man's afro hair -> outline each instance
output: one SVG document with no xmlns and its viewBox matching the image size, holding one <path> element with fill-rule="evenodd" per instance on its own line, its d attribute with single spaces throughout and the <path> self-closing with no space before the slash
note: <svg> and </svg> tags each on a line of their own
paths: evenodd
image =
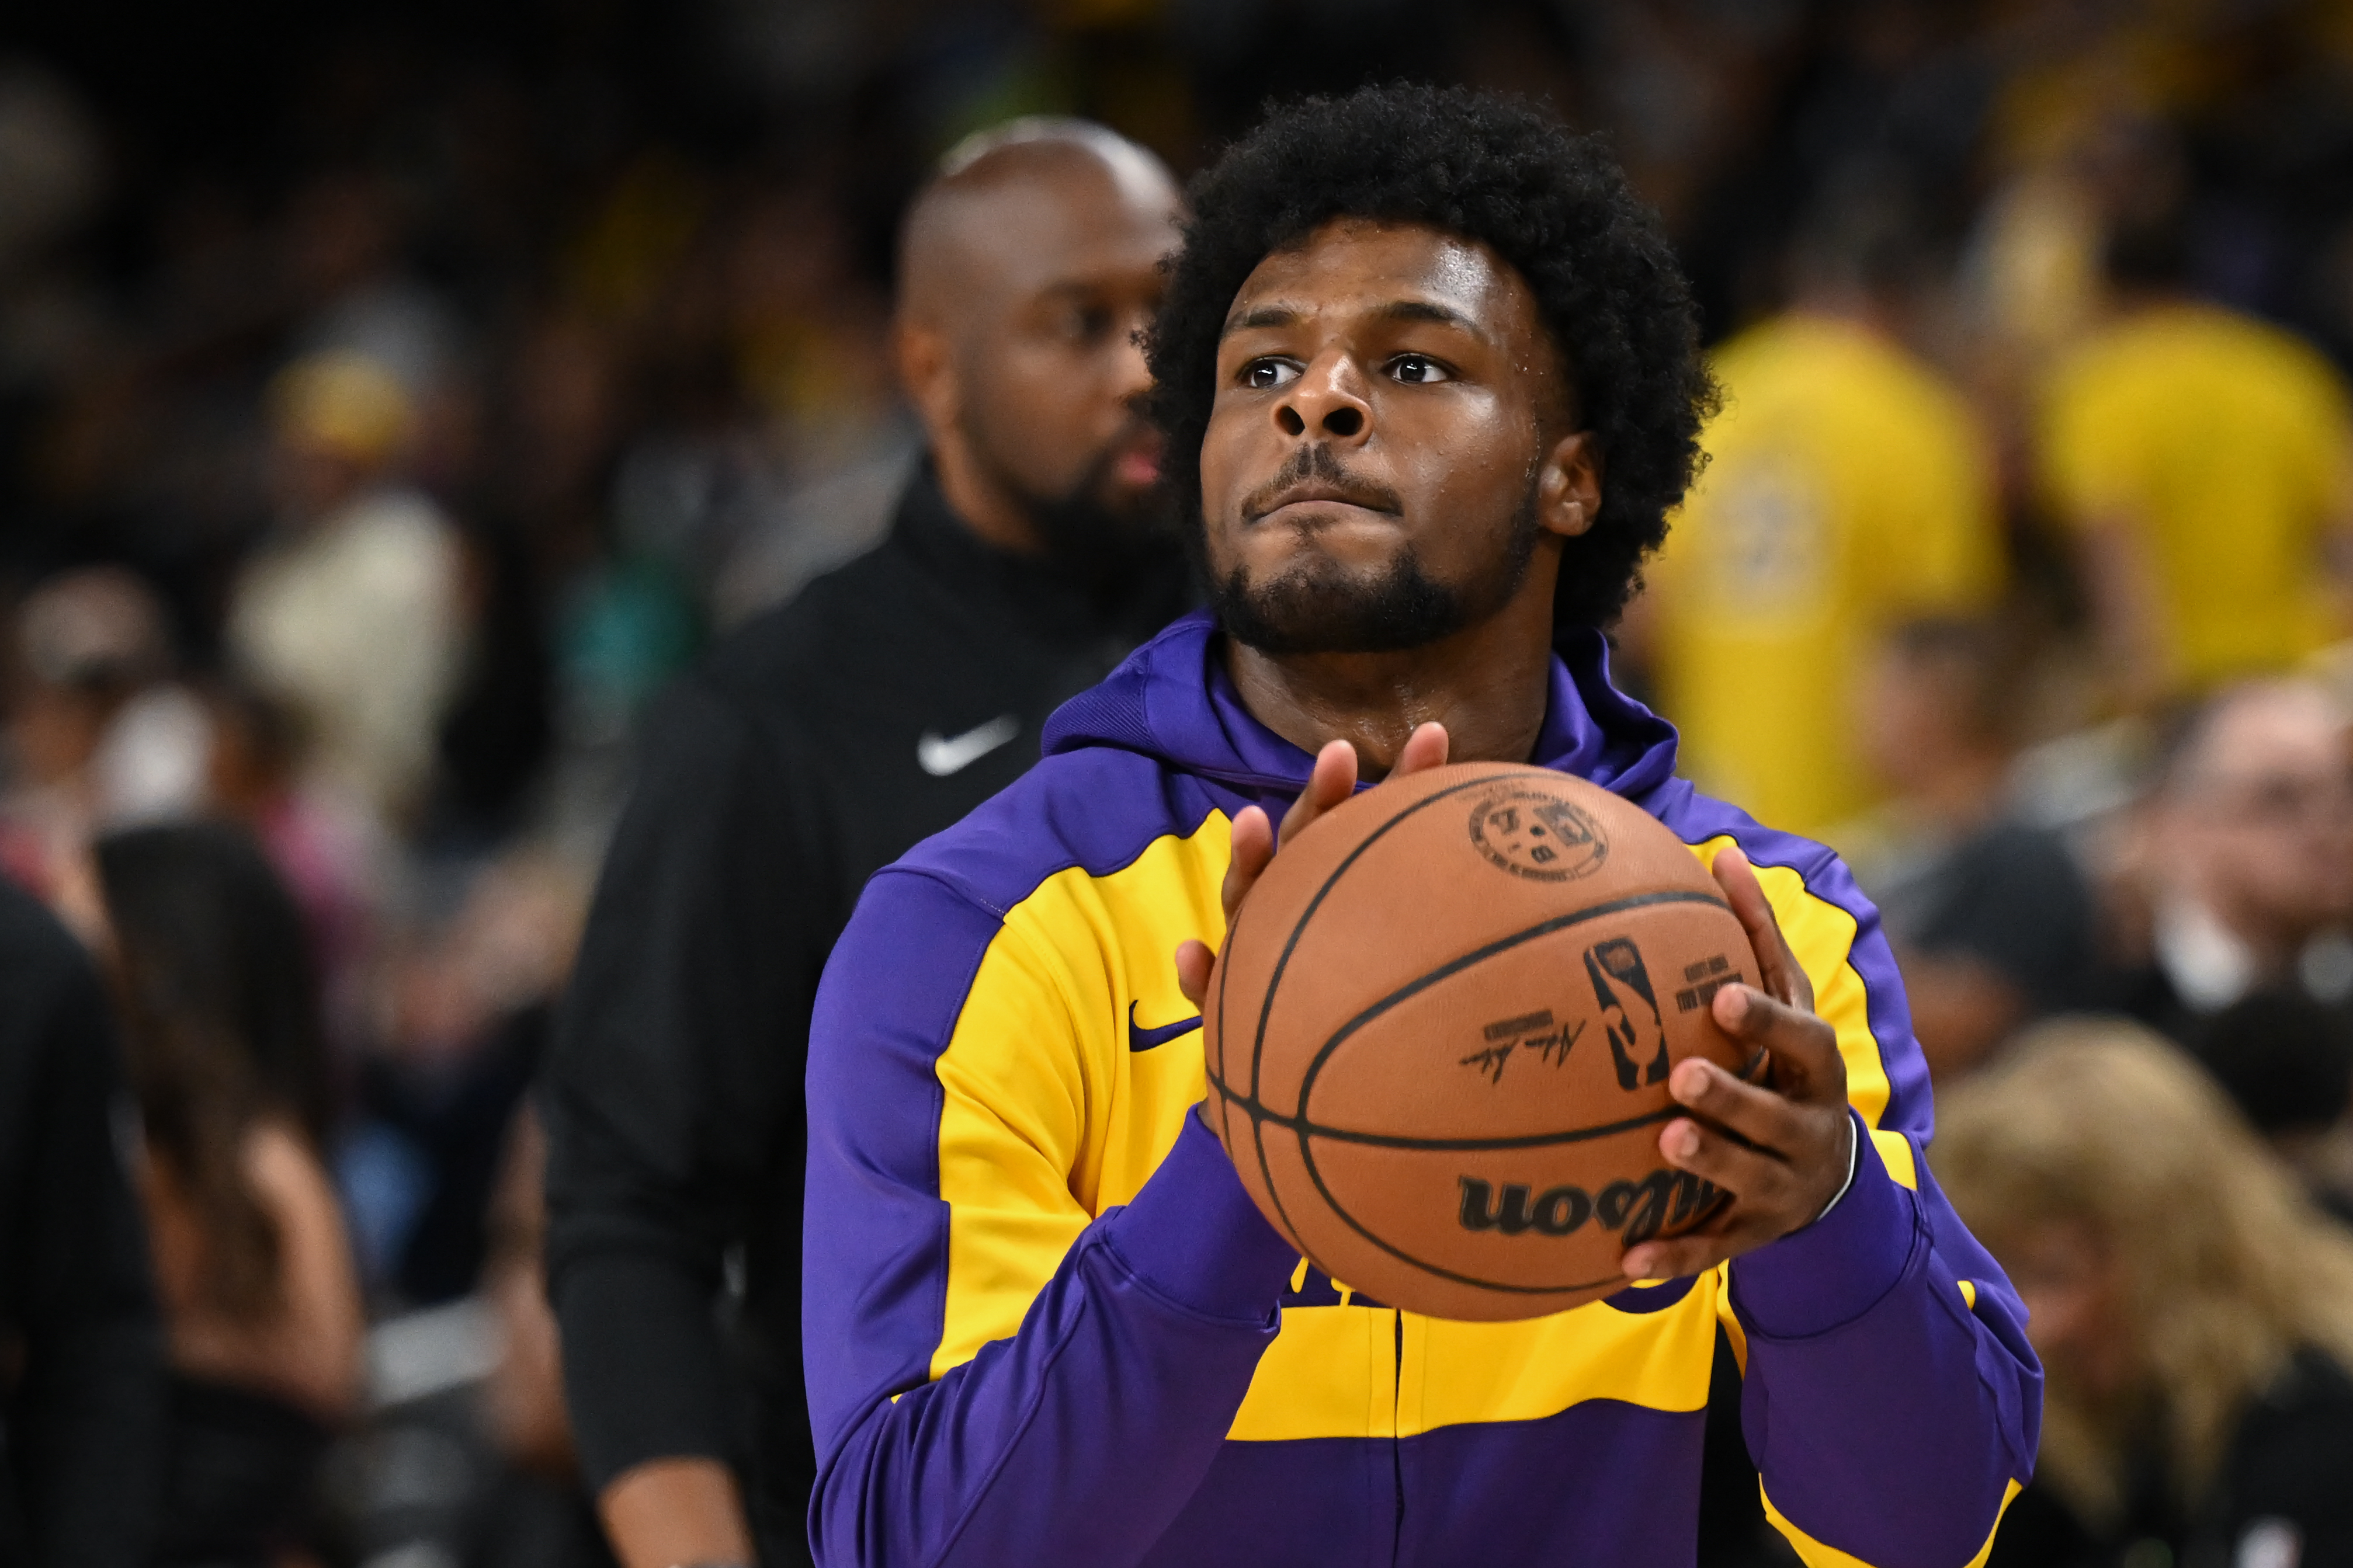
<svg viewBox="0 0 2353 1568">
<path fill-rule="evenodd" d="M 1566 543 L 1554 617 L 1558 627 L 1609 626 L 1634 591 L 1641 562 L 1664 540 L 1667 517 L 1697 472 L 1701 423 L 1716 406 L 1716 390 L 1698 350 L 1696 307 L 1654 216 L 1632 193 L 1607 148 L 1595 137 L 1575 135 L 1527 100 L 1460 89 L 1394 84 L 1364 88 L 1341 98 L 1309 98 L 1278 109 L 1191 183 L 1192 212 L 1148 345 L 1157 418 L 1168 440 L 1167 472 L 1186 526 L 1200 527 L 1198 459 L 1216 388 L 1216 358 L 1224 323 L 1242 283 L 1261 260 L 1333 219 L 1350 217 L 1426 226 L 1487 245 L 1526 279 L 1570 374 L 1583 426 L 1599 437 L 1604 461 L 1603 502 L 1593 528 Z"/>
</svg>

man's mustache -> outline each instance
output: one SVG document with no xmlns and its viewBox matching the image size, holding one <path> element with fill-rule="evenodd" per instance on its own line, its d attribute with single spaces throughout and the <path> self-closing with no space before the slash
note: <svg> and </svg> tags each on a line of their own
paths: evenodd
<svg viewBox="0 0 2353 1568">
<path fill-rule="evenodd" d="M 1390 488 L 1350 473 L 1341 466 L 1328 443 L 1319 442 L 1297 448 L 1274 477 L 1245 496 L 1241 508 L 1243 520 L 1253 522 L 1295 497 L 1295 492 L 1310 487 L 1356 506 L 1394 514 L 1403 511 L 1401 498 Z"/>
</svg>

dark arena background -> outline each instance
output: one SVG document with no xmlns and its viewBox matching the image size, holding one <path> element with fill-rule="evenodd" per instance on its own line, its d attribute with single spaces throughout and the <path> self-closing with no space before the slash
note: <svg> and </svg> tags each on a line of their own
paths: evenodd
<svg viewBox="0 0 2353 1568">
<path fill-rule="evenodd" d="M 282 1053 L 256 1067 L 343 1235 L 353 1323 L 302 1416 L 259 1405 L 196 1413 L 218 1463 L 161 1532 L 274 1495 L 279 1568 L 565 1568 L 610 1562 L 575 1465 L 540 1268 L 542 1145 L 531 1090 L 649 705 L 715 640 L 880 539 L 922 445 L 890 352 L 896 222 L 934 160 L 968 133 L 1026 113 L 1097 119 L 1190 175 L 1275 99 L 1409 78 L 1524 92 L 1609 141 L 1681 255 L 1727 398 L 1700 486 L 1617 633 L 1616 679 L 1683 728 L 1686 772 L 1764 818 L 1832 844 L 1886 913 L 1947 1129 L 1931 1163 L 2032 1305 L 2053 1403 L 2043 1472 L 1996 1564 L 2161 1563 L 2214 1518 L 2277 1387 L 2241 1379 L 2190 1462 L 2084 1388 L 2154 1392 L 2272 1353 L 2181 1358 L 2149 1323 L 2189 1291 L 2181 1249 L 2103 1197 L 2145 1179 L 2088 1101 L 2067 1140 L 2025 1152 L 2019 1104 L 2062 1093 L 2008 1070 L 2020 1045 L 2105 1050 L 2114 1094 L 2189 1066 L 2216 1142 L 2312 1216 L 2353 1215 L 2353 4 L 2334 0 L 641 0 L 311 5 L 70 0 L 0 18 L 0 867 L 115 971 L 136 966 L 125 830 L 229 825 L 160 841 L 146 887 L 236 887 L 265 947 L 191 963 L 302 974 Z M 202 1090 L 242 1046 L 192 1030 L 132 1078 L 149 1146 L 217 1163 Z M 1732 1413 L 1717 1411 L 1700 1540 L 1704 1568 L 1795 1561 L 1762 1524 Z M 0 1384 L 20 1489 L 41 1349 L 31 1255 L 0 1251 Z M 236 1186 L 143 1195 L 166 1311 L 196 1237 L 268 1222 Z M 285 541 L 345 508 L 380 508 L 384 552 L 289 578 Z M 2291 1497 L 2230 1528 L 2235 1563 L 2291 1568 L 2307 1531 Z M 2353 1421 L 2342 1401 L 2299 1450 L 2348 1473 Z M 2201 1323 L 2235 1322 L 2231 1283 L 2200 1278 Z"/>
</svg>

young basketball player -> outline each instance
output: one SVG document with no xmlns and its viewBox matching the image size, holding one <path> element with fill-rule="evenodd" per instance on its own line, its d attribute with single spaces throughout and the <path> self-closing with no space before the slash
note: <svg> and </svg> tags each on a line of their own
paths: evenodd
<svg viewBox="0 0 2353 1568">
<path fill-rule="evenodd" d="M 1692 474 L 1708 385 L 1686 289 L 1654 225 L 1602 153 L 1523 104 L 1467 93 L 1391 87 L 1281 111 L 1205 174 L 1152 345 L 1171 473 L 1214 598 L 1056 716 L 1033 773 L 872 880 L 829 964 L 812 1027 L 804 1342 L 819 1466 L 811 1540 L 824 1564 L 1690 1563 L 1710 1356 L 1720 1320 L 1744 1359 L 1746 1433 L 1775 1523 L 1813 1563 L 1964 1564 L 1978 1559 L 2035 1455 L 2041 1381 L 2011 1288 L 1949 1211 L 1920 1157 L 1931 1126 L 1926 1078 L 1877 917 L 1828 850 L 1768 830 L 1675 778 L 1673 730 L 1610 688 L 1602 636 Z M 1372 778 L 1451 758 L 1531 762 L 1578 774 L 1643 806 L 1708 859 L 1758 948 L 1766 987 L 1725 986 L 1712 1004 L 1723 1027 L 1771 1053 L 1769 1082 L 1750 1087 L 1697 1060 L 1677 1068 L 1662 1155 L 1736 1196 L 1704 1233 L 1629 1249 L 1624 1292 L 1578 1310 L 1516 1323 L 1455 1323 L 1388 1310 L 1314 1272 L 1265 1224 L 1193 1106 L 1204 1091 L 1198 1001 L 1226 920 L 1273 852 L 1272 812 L 1293 832 Z"/>
</svg>

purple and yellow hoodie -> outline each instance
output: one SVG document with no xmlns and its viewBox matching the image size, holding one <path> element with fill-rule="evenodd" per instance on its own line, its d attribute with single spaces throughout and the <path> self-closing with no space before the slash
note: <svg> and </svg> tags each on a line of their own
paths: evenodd
<svg viewBox="0 0 2353 1568">
<path fill-rule="evenodd" d="M 804 1300 L 807 1379 L 820 1468 L 809 1521 L 818 1561 L 830 1568 L 933 1565 L 1677 1565 L 1694 1562 L 1703 1422 L 1717 1324 L 1726 1327 L 1744 1370 L 1743 1424 L 1773 1521 L 1811 1565 L 1951 1568 L 1979 1563 L 2035 1456 L 2042 1382 L 2017 1295 L 1939 1194 L 1921 1157 L 1932 1128 L 1928 1080 L 1878 917 L 1828 849 L 1766 828 L 1674 776 L 1674 731 L 1610 687 L 1598 634 L 1556 660 L 1536 761 L 1609 787 L 1662 820 L 1704 861 L 1735 842 L 1749 856 L 1840 1042 L 1863 1138 L 1855 1184 L 1822 1221 L 1722 1268 L 1525 1322 L 1461 1323 L 1388 1310 L 1316 1273 L 1263 1220 L 1192 1107 L 1205 1092 L 1198 1020 L 1177 989 L 1170 955 L 1183 938 L 1219 942 L 1230 819 L 1246 804 L 1281 813 L 1303 785 L 1312 759 L 1249 715 L 1225 677 L 1209 621 L 1182 620 L 1054 717 L 1032 773 L 871 880 L 824 975 L 811 1037 Z"/>
</svg>

